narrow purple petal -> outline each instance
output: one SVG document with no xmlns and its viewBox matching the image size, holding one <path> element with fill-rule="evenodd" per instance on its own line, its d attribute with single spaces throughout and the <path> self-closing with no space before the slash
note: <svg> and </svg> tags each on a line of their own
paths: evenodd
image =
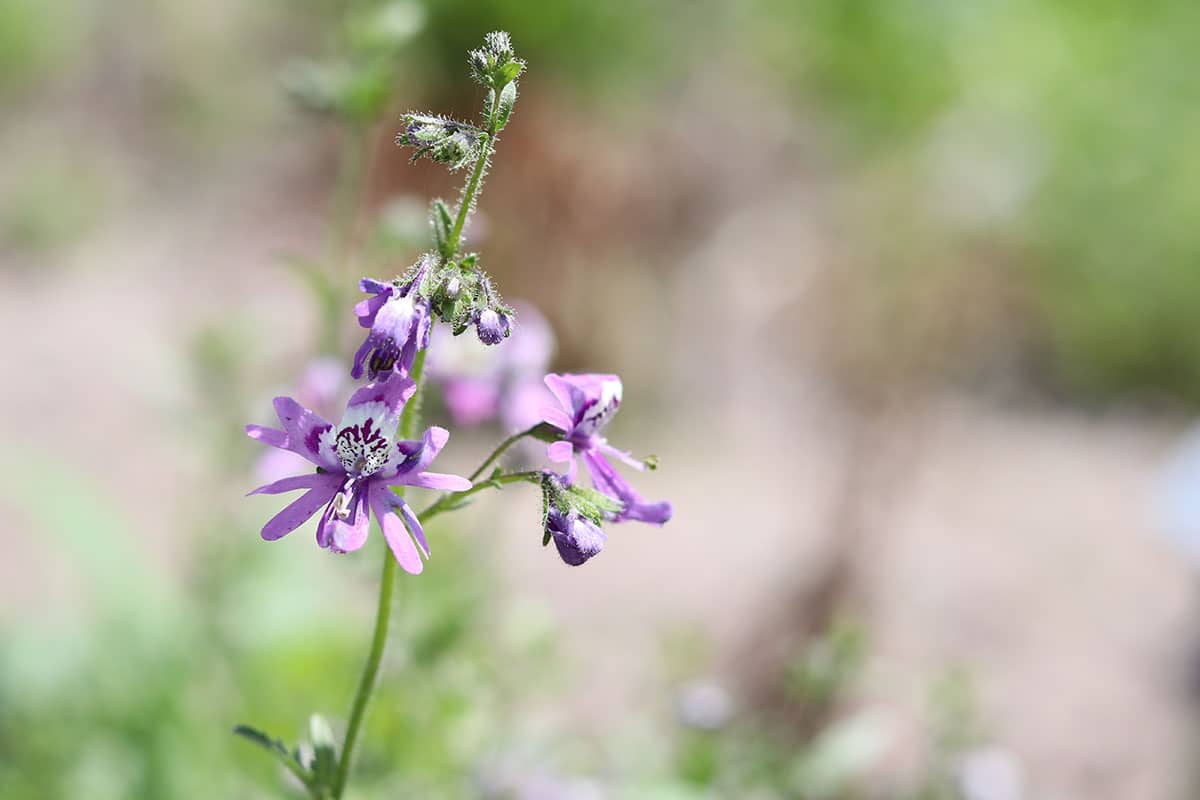
<svg viewBox="0 0 1200 800">
<path fill-rule="evenodd" d="M 391 283 L 383 282 L 377 280 L 369 277 L 365 277 L 359 280 L 359 290 L 365 293 L 382 294 L 390 294 L 395 288 Z"/>
<path fill-rule="evenodd" d="M 287 448 L 288 437 L 286 433 L 275 429 L 253 424 L 245 425 L 245 431 L 250 438 L 260 441 L 270 446 L 283 449 Z"/>
<path fill-rule="evenodd" d="M 383 485 L 373 485 L 369 490 L 369 500 L 371 509 L 378 521 L 385 539 L 394 556 L 401 567 L 410 574 L 419 574 L 423 569 L 423 562 L 409 534 L 400 518 L 391 511 L 398 499 Z"/>
<path fill-rule="evenodd" d="M 248 493 L 247 496 L 258 494 L 278 494 L 303 488 L 315 488 L 321 486 L 327 486 L 332 489 L 338 488 L 343 477 L 336 474 L 311 473 L 302 475 L 284 478 L 257 488 Z"/>
<path fill-rule="evenodd" d="M 374 347 L 374 340 L 369 334 L 354 355 L 351 372 L 351 376 L 356 380 L 361 379 L 364 372 L 364 364 L 367 357 Z"/>
<path fill-rule="evenodd" d="M 646 502 L 615 470 L 602 454 L 587 451 L 583 456 L 596 490 L 623 503 L 623 510 L 616 516 L 616 521 L 636 520 L 658 525 L 662 525 L 669 521 L 673 512 L 671 504 L 665 501 L 657 502 Z"/>
<path fill-rule="evenodd" d="M 635 458 L 627 451 L 623 451 L 613 447 L 607 443 L 603 443 L 598 446 L 599 451 L 609 456 L 616 458 L 631 467 L 640 471 L 645 471 L 647 468 L 645 462 Z"/>
<path fill-rule="evenodd" d="M 323 485 L 311 489 L 286 507 L 266 523 L 261 532 L 262 539 L 272 541 L 281 538 L 297 528 L 331 500 L 336 490 Z"/>
<path fill-rule="evenodd" d="M 424 533 L 423 528 L 418 518 L 409 505 L 398 497 L 396 507 L 397 507 L 414 539 L 427 559 L 430 555 L 430 549 Z"/>
<path fill-rule="evenodd" d="M 422 472 L 407 477 L 403 480 L 403 484 L 415 487 L 445 491 L 464 491 L 472 487 L 471 481 L 456 475 L 431 472 Z"/>
</svg>

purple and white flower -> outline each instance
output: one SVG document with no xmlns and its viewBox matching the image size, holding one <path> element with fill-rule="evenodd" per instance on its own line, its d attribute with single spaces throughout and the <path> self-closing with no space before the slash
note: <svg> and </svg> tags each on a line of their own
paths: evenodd
<svg viewBox="0 0 1200 800">
<path fill-rule="evenodd" d="M 275 398 L 275 408 L 282 430 L 248 424 L 247 435 L 271 446 L 299 454 L 317 467 L 317 472 L 285 478 L 256 489 L 249 494 L 275 494 L 302 489 L 307 491 L 267 522 L 262 531 L 262 539 L 276 540 L 291 532 L 321 511 L 316 537 L 319 545 L 338 553 L 360 549 L 368 536 L 370 514 L 374 514 L 392 551 L 401 567 L 411 574 L 422 572 L 421 554 L 429 558 L 429 547 L 419 520 L 408 504 L 390 489 L 394 486 L 405 485 L 447 491 L 461 491 L 471 487 L 470 480 L 457 476 L 426 471 L 449 438 L 446 429 L 431 426 L 420 441 L 395 441 L 402 408 L 417 388 L 410 377 L 400 376 L 362 387 L 353 394 L 337 427 L 287 397 Z"/>
<path fill-rule="evenodd" d="M 611 456 L 639 470 L 648 468 L 645 463 L 608 444 L 601 432 L 618 410 L 621 401 L 622 385 L 618 376 L 601 374 L 549 374 L 543 379 L 561 408 L 543 408 L 543 420 L 563 432 L 562 440 L 549 444 L 546 455 L 551 461 L 568 463 L 567 480 L 573 484 L 577 475 L 577 455 L 584 461 L 596 490 L 621 503 L 622 508 L 613 521 L 635 520 L 662 525 L 672 517 L 672 508 L 669 502 L 647 502 L 616 472 L 607 457 Z"/>
<path fill-rule="evenodd" d="M 364 278 L 359 283 L 361 291 L 375 295 L 359 302 L 354 309 L 361 327 L 370 329 L 366 338 L 356 353 L 351 373 L 356 380 L 364 375 L 364 364 L 369 380 L 375 380 L 382 374 L 385 378 L 393 372 L 406 376 L 411 369 L 417 353 L 428 346 L 432 317 L 430 301 L 419 294 L 415 287 L 419 286 L 424 270 L 423 268 L 413 280 L 401 285 Z"/>
</svg>

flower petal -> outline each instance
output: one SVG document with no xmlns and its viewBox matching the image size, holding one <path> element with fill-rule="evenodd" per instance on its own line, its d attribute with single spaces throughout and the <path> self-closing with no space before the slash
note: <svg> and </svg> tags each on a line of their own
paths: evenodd
<svg viewBox="0 0 1200 800">
<path fill-rule="evenodd" d="M 406 478 L 403 482 L 406 485 L 422 488 L 444 491 L 464 491 L 471 488 L 473 484 L 467 479 L 456 475 L 431 472 L 421 472 Z"/>
<path fill-rule="evenodd" d="M 341 430 L 356 425 L 362 425 L 368 419 L 373 420 L 374 426 L 385 439 L 390 439 L 395 433 L 403 407 L 416 391 L 416 385 L 410 378 L 394 375 L 386 379 L 360 387 L 351 397 L 338 427 Z"/>
<path fill-rule="evenodd" d="M 636 520 L 661 526 L 671 519 L 673 512 L 670 502 L 647 502 L 619 475 L 603 455 L 593 452 L 587 452 L 583 456 L 596 490 L 623 503 L 623 508 L 614 521 Z"/>
<path fill-rule="evenodd" d="M 290 397 L 282 396 L 274 399 L 275 411 L 288 439 L 286 448 L 303 456 L 319 466 L 331 469 L 341 469 L 331 452 L 325 452 L 321 446 L 322 436 L 333 429 L 331 424 Z"/>
<path fill-rule="evenodd" d="M 647 468 L 645 462 L 635 458 L 627 451 L 620 450 L 604 442 L 598 446 L 599 451 L 605 454 L 616 458 L 631 467 L 640 471 L 645 471 Z"/>
<path fill-rule="evenodd" d="M 262 539 L 272 541 L 281 538 L 296 529 L 331 500 L 336 488 L 331 489 L 323 485 L 311 489 L 286 507 L 266 523 L 261 532 Z"/>
<path fill-rule="evenodd" d="M 369 498 L 371 509 L 378 521 L 385 539 L 394 556 L 401 567 L 410 574 L 419 574 L 423 569 L 423 563 L 413 541 L 400 518 L 391 510 L 400 501 L 385 487 L 379 484 L 371 486 Z"/>
<path fill-rule="evenodd" d="M 379 309 L 386 303 L 390 296 L 390 287 L 381 285 L 380 293 L 358 302 L 353 309 L 361 327 L 368 328 L 372 327 Z M 377 280 L 371 283 L 378 284 Z M 372 291 L 365 288 L 364 291 Z"/>
<path fill-rule="evenodd" d="M 245 425 L 245 431 L 250 438 L 260 441 L 272 447 L 287 449 L 288 438 L 285 432 L 263 426 L 253 424 Z"/>
<path fill-rule="evenodd" d="M 540 416 L 543 421 L 561 430 L 565 433 L 570 433 L 574 427 L 574 421 L 570 415 L 560 409 L 546 406 L 540 409 Z"/>
<path fill-rule="evenodd" d="M 446 429 L 432 425 L 425 433 L 422 440 L 404 440 L 397 443 L 387 463 L 379 470 L 378 475 L 391 484 L 408 483 L 407 477 L 424 471 L 433 461 L 448 441 L 449 433 Z"/>
<path fill-rule="evenodd" d="M 414 539 L 427 559 L 430 555 L 430 549 L 424 533 L 423 528 L 418 518 L 409 505 L 398 497 L 397 507 Z"/>
<path fill-rule="evenodd" d="M 574 447 L 570 442 L 564 441 L 557 441 L 548 445 L 546 453 L 549 460 L 553 462 L 560 463 L 566 462 L 572 459 L 574 455 Z"/>
<path fill-rule="evenodd" d="M 312 473 L 284 478 L 257 488 L 248 493 L 247 496 L 258 494 L 278 494 L 302 488 L 315 488 L 321 486 L 327 486 L 332 489 L 336 489 L 340 484 L 343 476 L 327 473 Z"/>
<path fill-rule="evenodd" d="M 360 489 L 354 497 L 349 515 L 343 520 L 334 515 L 330 516 L 325 523 L 325 538 L 327 545 L 332 551 L 342 553 L 354 551 L 362 547 L 369 535 L 368 490 Z"/>
</svg>

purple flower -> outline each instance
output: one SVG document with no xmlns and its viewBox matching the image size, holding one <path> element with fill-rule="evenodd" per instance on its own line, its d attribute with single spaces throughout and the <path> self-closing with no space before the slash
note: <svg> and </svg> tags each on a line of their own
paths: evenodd
<svg viewBox="0 0 1200 800">
<path fill-rule="evenodd" d="M 432 335 L 433 341 L 426 364 L 426 375 L 441 387 L 443 400 L 455 425 L 479 425 L 498 417 L 505 428 L 513 432 L 528 428 L 541 421 L 540 409 L 553 399 L 542 381 L 555 346 L 553 333 L 543 316 L 533 306 L 519 302 L 514 303 L 520 323 L 495 351 L 467 335 L 453 336 L 448 326 L 437 326 Z"/>
<path fill-rule="evenodd" d="M 414 539 L 427 559 L 430 550 L 417 516 L 403 499 L 391 492 L 391 486 L 404 485 L 458 492 L 472 486 L 466 478 L 425 471 L 449 438 L 446 430 L 435 426 L 427 430 L 421 441 L 394 441 L 402 408 L 415 391 L 413 380 L 400 376 L 359 388 L 350 399 L 339 426 L 334 426 L 288 397 L 275 398 L 275 408 L 283 431 L 251 424 L 245 427 L 248 435 L 269 445 L 301 455 L 317 467 L 317 472 L 285 478 L 256 489 L 249 494 L 276 494 L 305 488 L 306 492 L 266 523 L 262 530 L 262 538 L 273 541 L 287 535 L 321 510 L 316 539 L 320 546 L 338 553 L 361 548 L 368 534 L 370 513 L 376 516 L 386 540 L 401 567 L 412 574 L 420 573 L 423 567 Z"/>
<path fill-rule="evenodd" d="M 419 272 L 416 278 L 401 286 L 365 278 L 360 281 L 360 290 L 375 295 L 358 303 L 354 309 L 360 325 L 371 330 L 356 353 L 351 373 L 355 379 L 362 378 L 366 363 L 369 380 L 376 380 L 380 374 L 390 374 L 393 370 L 402 375 L 408 375 L 418 351 L 428 346 L 432 318 L 430 302 L 415 290 L 424 272 Z"/>
<path fill-rule="evenodd" d="M 574 483 L 577 473 L 576 454 L 582 458 L 589 472 L 595 489 L 622 504 L 622 510 L 615 516 L 615 521 L 636 520 L 661 525 L 671 519 L 672 507 L 668 502 L 647 503 L 616 471 L 606 456 L 614 457 L 639 470 L 645 470 L 646 464 L 609 445 L 601 432 L 619 408 L 622 391 L 621 380 L 615 375 L 591 374 L 549 374 L 543 380 L 562 408 L 543 408 L 543 421 L 563 431 L 563 440 L 548 445 L 547 456 L 553 462 L 569 462 L 567 480 Z"/>
<path fill-rule="evenodd" d="M 581 516 L 574 510 L 564 512 L 551 505 L 548 510 L 546 520 L 546 530 L 553 539 L 560 556 L 565 563 L 572 566 L 579 566 L 600 552 L 607 538 L 599 527 Z"/>
<path fill-rule="evenodd" d="M 486 345 L 497 345 L 511 333 L 511 321 L 507 314 L 486 308 L 478 313 L 476 320 L 476 328 L 478 339 Z"/>
</svg>

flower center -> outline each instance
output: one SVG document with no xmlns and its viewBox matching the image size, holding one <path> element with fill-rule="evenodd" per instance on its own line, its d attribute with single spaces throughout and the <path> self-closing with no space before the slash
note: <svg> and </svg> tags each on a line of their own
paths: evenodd
<svg viewBox="0 0 1200 800">
<path fill-rule="evenodd" d="M 379 470 L 388 459 L 390 444 L 370 417 L 361 423 L 340 429 L 336 438 L 336 453 L 344 469 L 351 475 L 369 476 Z"/>
</svg>

